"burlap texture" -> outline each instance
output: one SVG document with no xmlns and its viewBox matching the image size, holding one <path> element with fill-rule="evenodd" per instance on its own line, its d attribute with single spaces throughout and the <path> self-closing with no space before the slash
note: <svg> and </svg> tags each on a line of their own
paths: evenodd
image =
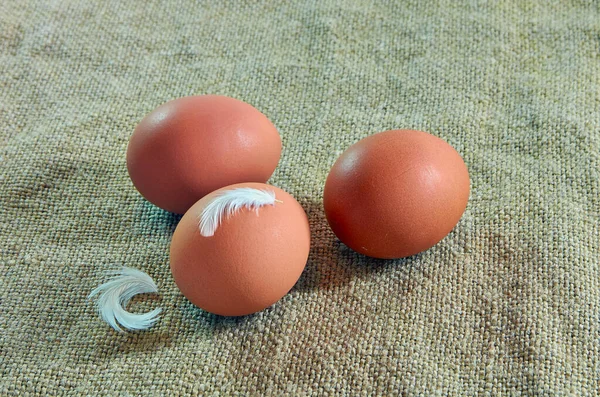
<svg viewBox="0 0 600 397">
<path fill-rule="evenodd" d="M 201 1 L 5 1 L 0 2 L 0 251 L 0 395 L 459 395 L 595 395 L 599 392 L 600 238 L 600 5 L 594 0 L 512 1 L 315 1 L 307 2 Z M 272 120 L 282 135 L 285 150 L 271 182 L 295 195 L 309 214 L 313 237 L 310 261 L 297 286 L 275 306 L 255 315 L 237 319 L 212 316 L 192 306 L 177 290 L 168 267 L 169 240 L 179 218 L 145 202 L 130 183 L 124 162 L 128 139 L 139 119 L 161 103 L 177 97 L 205 93 L 229 95 L 253 104 Z M 329 168 L 345 147 L 370 134 L 392 128 L 422 129 L 445 139 L 463 155 L 472 176 L 472 195 L 462 222 L 440 244 L 420 255 L 396 261 L 373 260 L 353 253 L 335 239 L 323 216 L 322 191 Z M 151 331 L 119 335 L 100 320 L 86 296 L 102 279 L 102 271 L 124 264 L 149 272 L 159 286 L 161 297 L 141 296 L 129 308 L 136 312 L 162 305 L 165 314 Z"/>
</svg>

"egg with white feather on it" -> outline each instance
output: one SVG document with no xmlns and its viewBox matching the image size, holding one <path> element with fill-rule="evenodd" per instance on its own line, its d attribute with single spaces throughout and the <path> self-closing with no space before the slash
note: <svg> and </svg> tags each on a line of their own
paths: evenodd
<svg viewBox="0 0 600 397">
<path fill-rule="evenodd" d="M 308 219 L 302 207 L 290 194 L 276 187 L 260 183 L 243 183 L 225 187 L 207 195 L 191 207 L 182 218 L 173 235 L 170 251 L 170 266 L 176 284 L 186 298 L 195 305 L 211 313 L 228 316 L 239 316 L 254 313 L 269 307 L 282 298 L 295 285 L 306 265 L 310 247 L 310 233 Z"/>
</svg>

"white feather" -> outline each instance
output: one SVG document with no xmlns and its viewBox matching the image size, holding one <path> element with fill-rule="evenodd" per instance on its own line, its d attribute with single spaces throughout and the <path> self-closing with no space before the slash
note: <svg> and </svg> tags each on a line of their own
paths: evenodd
<svg viewBox="0 0 600 397">
<path fill-rule="evenodd" d="M 158 289 L 151 277 L 147 274 L 141 271 L 127 267 L 123 267 L 122 269 L 106 273 L 115 277 L 102 284 L 92 291 L 88 297 L 90 299 L 98 295 L 97 306 L 98 312 L 104 321 L 117 331 L 123 332 L 119 325 L 128 330 L 143 330 L 149 328 L 155 324 L 161 311 L 161 308 L 157 308 L 149 312 L 141 314 L 128 313 L 124 308 L 135 295 L 145 293 L 157 293 Z"/>
<path fill-rule="evenodd" d="M 213 199 L 203 210 L 200 216 L 200 222 L 199 226 L 201 235 L 205 237 L 212 237 L 222 222 L 224 216 L 230 217 L 242 208 L 253 209 L 258 213 L 258 209 L 267 205 L 275 205 L 275 202 L 281 202 L 276 199 L 275 192 L 271 190 L 264 190 L 252 188 L 235 188 L 237 189 L 227 190 L 222 192 Z"/>
</svg>

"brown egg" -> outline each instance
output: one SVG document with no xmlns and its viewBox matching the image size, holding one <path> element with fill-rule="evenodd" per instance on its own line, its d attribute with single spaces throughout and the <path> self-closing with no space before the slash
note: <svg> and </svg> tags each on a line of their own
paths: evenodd
<svg viewBox="0 0 600 397">
<path fill-rule="evenodd" d="M 335 163 L 326 181 L 324 192 L 324 210 L 330 226 L 339 239 L 350 248 L 362 254 L 378 258 L 397 258 L 409 256 L 425 250 L 436 244 L 452 230 L 462 216 L 467 204 L 470 188 L 468 170 L 461 157 L 450 145 L 441 139 L 424 132 L 408 130 L 392 130 L 370 136 L 349 147 Z"/>
<path fill-rule="evenodd" d="M 256 183 L 245 183 L 226 187 L 210 194 L 193 205 L 182 218 L 173 235 L 170 252 L 171 269 L 175 282 L 185 297 L 197 306 L 211 313 L 228 316 L 238 316 L 250 314 L 266 308 L 278 301 L 294 286 L 306 265 L 310 246 L 310 231 L 307 217 L 302 207 L 291 195 L 280 189 L 269 185 Z"/>
<path fill-rule="evenodd" d="M 138 191 L 149 201 L 166 210 L 182 214 L 203 196 L 219 188 L 240 182 L 266 182 L 276 168 L 281 152 L 281 139 L 275 127 L 266 116 L 250 105 L 239 100 L 223 96 L 207 95 L 180 98 L 163 104 L 146 116 L 136 128 L 130 140 L 127 152 L 127 165 L 130 177 Z"/>
</svg>

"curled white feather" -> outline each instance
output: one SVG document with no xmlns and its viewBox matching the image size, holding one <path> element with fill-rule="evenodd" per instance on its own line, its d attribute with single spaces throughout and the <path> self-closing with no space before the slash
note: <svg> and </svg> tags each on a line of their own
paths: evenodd
<svg viewBox="0 0 600 397">
<path fill-rule="evenodd" d="M 199 227 L 201 235 L 205 237 L 212 237 L 220 225 L 224 216 L 230 217 L 242 208 L 253 209 L 258 213 L 258 209 L 267 205 L 275 205 L 275 202 L 281 202 L 276 199 L 275 192 L 271 190 L 250 188 L 235 188 L 237 189 L 227 190 L 222 192 L 213 199 L 203 210 L 200 216 L 200 222 Z"/>
<path fill-rule="evenodd" d="M 127 312 L 124 308 L 135 295 L 145 293 L 157 293 L 158 289 L 151 277 L 147 274 L 141 271 L 126 266 L 119 270 L 107 272 L 108 275 L 114 276 L 113 278 L 94 289 L 88 297 L 90 299 L 98 295 L 97 306 L 97 310 L 104 321 L 117 331 L 124 332 L 119 325 L 128 330 L 143 330 L 149 328 L 155 324 L 161 311 L 160 307 L 146 313 L 138 314 Z"/>
</svg>

